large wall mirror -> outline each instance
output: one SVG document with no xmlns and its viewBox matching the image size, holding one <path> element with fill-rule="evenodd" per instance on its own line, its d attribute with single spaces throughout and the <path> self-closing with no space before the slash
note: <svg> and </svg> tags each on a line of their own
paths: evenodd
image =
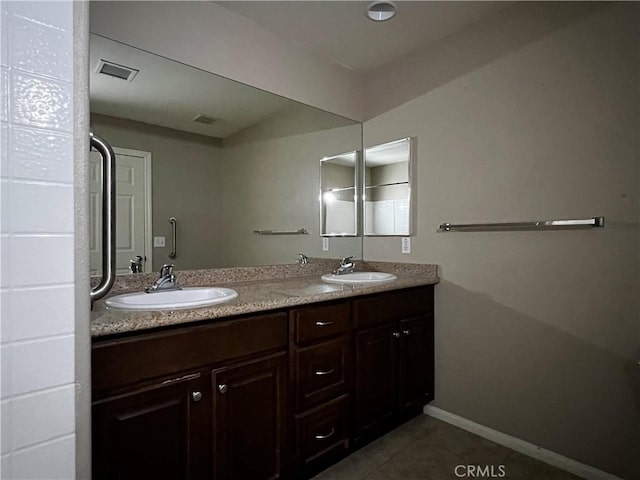
<svg viewBox="0 0 640 480">
<path fill-rule="evenodd" d="M 177 269 L 190 269 L 294 263 L 300 252 L 312 257 L 338 258 L 351 255 L 362 258 L 362 238 L 346 236 L 332 239 L 329 251 L 323 251 L 318 189 L 321 182 L 317 159 L 333 157 L 337 167 L 339 158 L 356 160 L 356 154 L 341 155 L 362 150 L 362 125 L 358 122 L 304 105 L 94 34 L 90 38 L 91 77 L 90 82 L 91 130 L 114 145 L 118 157 L 117 212 L 118 273 L 128 273 L 129 259 L 137 255 L 147 257 L 142 271 L 157 271 L 163 263 L 174 263 Z M 335 233 L 354 235 L 355 206 L 344 204 L 340 216 L 332 208 L 324 223 Z M 95 191 L 92 195 L 92 273 L 97 273 L 101 232 L 96 213 L 100 211 L 100 197 Z M 168 258 L 173 245 L 170 218 L 177 220 L 176 258 Z M 308 234 L 260 235 L 255 230 L 298 231 L 304 229 Z M 99 184 L 100 170 L 96 163 L 92 168 L 92 183 Z M 354 184 L 342 186 L 353 189 L 351 194 L 336 192 L 336 197 L 353 196 Z M 339 219 L 349 209 L 350 219 Z"/>
<path fill-rule="evenodd" d="M 359 175 L 358 168 L 358 152 L 355 151 L 324 158 L 320 161 L 320 180 L 321 236 L 356 236 L 358 232 L 358 193 L 357 188 Z"/>
<path fill-rule="evenodd" d="M 412 226 L 415 222 L 411 219 L 415 213 L 415 201 L 412 201 L 415 193 L 412 183 L 415 176 L 415 163 L 414 158 L 416 147 L 416 138 L 406 138 L 368 148 L 364 152 L 363 196 L 364 218 L 364 234 L 368 236 L 408 236 L 413 234 Z"/>
</svg>

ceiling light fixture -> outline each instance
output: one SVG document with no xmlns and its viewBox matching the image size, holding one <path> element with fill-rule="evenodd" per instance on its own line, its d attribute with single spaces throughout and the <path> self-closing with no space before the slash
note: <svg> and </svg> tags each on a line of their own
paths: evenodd
<svg viewBox="0 0 640 480">
<path fill-rule="evenodd" d="M 394 2 L 388 1 L 376 1 L 367 6 L 367 17 L 373 21 L 380 22 L 388 20 L 392 18 L 396 15 L 397 8 Z"/>
</svg>

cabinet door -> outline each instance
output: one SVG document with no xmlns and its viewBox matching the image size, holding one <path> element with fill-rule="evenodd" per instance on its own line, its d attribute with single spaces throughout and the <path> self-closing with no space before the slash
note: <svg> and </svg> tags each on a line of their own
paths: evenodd
<svg viewBox="0 0 640 480">
<path fill-rule="evenodd" d="M 391 425 L 396 410 L 398 387 L 397 377 L 398 363 L 397 359 L 398 349 L 398 331 L 395 323 L 356 333 L 356 388 L 355 392 L 356 442 Z"/>
<path fill-rule="evenodd" d="M 210 417 L 210 390 L 203 389 L 208 383 L 198 373 L 170 380 L 163 383 L 102 400 L 93 404 L 93 479 L 138 480 L 145 478 L 199 479 L 207 477 L 206 450 L 208 450 Z"/>
<path fill-rule="evenodd" d="M 247 363 L 222 368 L 212 371 L 214 391 L 214 444 L 213 448 L 214 476 L 215 480 L 241 479 L 262 480 L 282 478 L 283 435 L 285 427 L 285 387 L 286 353 L 279 354 Z"/>
<path fill-rule="evenodd" d="M 406 416 L 412 416 L 420 412 L 423 406 L 433 398 L 434 352 L 433 327 L 433 316 L 425 316 L 420 318 L 404 320 L 400 322 L 401 339 L 400 344 L 399 368 L 400 398 L 399 398 L 401 413 Z"/>
</svg>

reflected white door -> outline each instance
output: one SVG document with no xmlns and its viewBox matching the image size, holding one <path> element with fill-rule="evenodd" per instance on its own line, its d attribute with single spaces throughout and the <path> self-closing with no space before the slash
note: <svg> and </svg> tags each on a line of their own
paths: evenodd
<svg viewBox="0 0 640 480">
<path fill-rule="evenodd" d="M 139 254 L 143 259 L 143 272 L 150 272 L 152 267 L 151 244 L 151 152 L 114 148 L 116 155 L 116 274 L 130 273 L 130 260 Z M 90 267 L 91 275 L 101 274 L 102 252 L 102 194 L 101 190 L 102 168 L 100 155 L 92 150 L 90 158 Z"/>
</svg>

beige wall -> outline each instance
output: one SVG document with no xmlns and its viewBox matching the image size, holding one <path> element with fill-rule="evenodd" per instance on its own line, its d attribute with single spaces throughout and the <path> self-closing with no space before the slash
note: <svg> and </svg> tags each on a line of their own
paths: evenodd
<svg viewBox="0 0 640 480">
<path fill-rule="evenodd" d="M 218 146 L 220 142 L 216 139 L 108 116 L 91 114 L 91 128 L 94 133 L 104 137 L 115 147 L 152 152 L 153 236 L 165 236 L 167 246 L 153 249 L 153 270 L 157 272 L 163 263 L 174 263 L 179 270 L 214 267 L 220 264 L 220 242 L 222 238 L 221 175 L 222 149 Z M 168 256 L 171 246 L 171 227 L 167 220 L 174 216 L 178 222 L 178 257 L 172 260 Z"/>
<path fill-rule="evenodd" d="M 323 252 L 319 229 L 320 225 L 319 192 L 320 158 L 354 150 L 361 149 L 361 125 L 350 126 L 300 135 L 239 143 L 225 147 L 225 181 L 222 188 L 226 207 L 224 213 L 225 237 L 234 240 L 225 242 L 223 260 L 226 265 L 242 266 L 269 263 L 293 263 L 300 252 L 313 257 L 336 258 L 351 255 L 361 258 L 361 238 L 331 238 L 329 252 Z M 252 233 L 257 229 L 293 230 L 305 227 L 311 234 L 302 236 L 262 236 Z M 237 185 L 242 185 L 242 195 L 238 194 Z"/>
<path fill-rule="evenodd" d="M 91 32 L 104 36 L 243 83 L 358 120 L 362 120 L 362 104 L 359 77 L 356 73 L 312 53 L 307 49 L 293 44 L 261 27 L 254 22 L 212 2 L 163 2 L 107 1 L 103 2 L 91 2 Z"/>
<path fill-rule="evenodd" d="M 493 24 L 482 37 L 483 24 L 446 40 L 457 56 L 424 64 L 417 63 L 424 53 L 395 66 L 399 92 L 421 84 L 421 95 L 396 107 L 364 123 L 364 147 L 407 136 L 418 137 L 418 223 L 411 256 L 400 254 L 400 239 L 365 238 L 363 251 L 366 259 L 437 263 L 441 268 L 442 281 L 436 290 L 436 406 L 624 478 L 640 478 L 640 390 L 637 364 L 640 325 L 639 232 L 639 37 L 637 4 L 626 3 L 603 6 L 538 4 L 525 23 L 517 6 L 512 23 Z M 492 222 L 579 217 L 606 216 L 606 229 L 542 232 L 436 233 L 441 222 Z M 377 91 L 388 91 L 384 78 L 377 78 Z M 371 96 L 371 111 L 386 109 Z"/>
</svg>

